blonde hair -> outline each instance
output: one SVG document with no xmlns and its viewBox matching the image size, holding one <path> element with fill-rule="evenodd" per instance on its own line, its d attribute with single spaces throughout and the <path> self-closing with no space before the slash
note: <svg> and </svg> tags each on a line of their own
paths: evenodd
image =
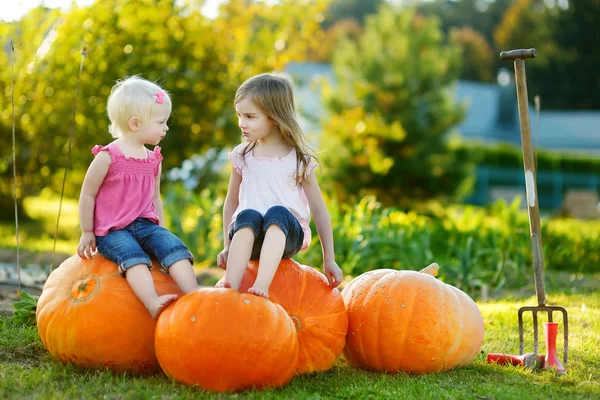
<svg viewBox="0 0 600 400">
<path fill-rule="evenodd" d="M 307 180 L 306 171 L 311 159 L 319 160 L 314 151 L 307 143 L 299 124 L 294 104 L 293 89 L 292 83 L 285 75 L 278 73 L 264 73 L 248 79 L 237 89 L 234 101 L 234 106 L 244 98 L 248 99 L 271 119 L 277 127 L 285 144 L 295 149 L 297 157 L 296 178 L 297 183 Z M 243 157 L 256 146 L 256 142 L 249 144 L 244 150 Z"/>
<path fill-rule="evenodd" d="M 160 97 L 171 109 L 172 104 L 168 92 L 158 85 L 136 75 L 118 81 L 112 88 L 107 104 L 107 112 L 110 122 L 109 131 L 113 137 L 118 138 L 129 129 L 128 125 L 130 118 L 137 118 L 142 122 L 148 120 L 154 112 L 157 101 Z"/>
</svg>

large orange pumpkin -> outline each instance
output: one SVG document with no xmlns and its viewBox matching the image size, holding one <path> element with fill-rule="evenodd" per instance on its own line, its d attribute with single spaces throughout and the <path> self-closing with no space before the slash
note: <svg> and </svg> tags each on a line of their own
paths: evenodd
<svg viewBox="0 0 600 400">
<path fill-rule="evenodd" d="M 297 331 L 300 349 L 297 370 L 298 374 L 329 370 L 344 348 L 348 322 L 345 306 L 340 291 L 328 287 L 326 276 L 309 266 L 302 265 L 290 259 L 283 259 L 280 264 L 270 287 L 269 294 L 270 300 L 282 306 L 294 322 Z M 258 269 L 258 261 L 251 261 L 248 265 L 240 286 L 240 291 L 245 293 L 254 283 Z M 222 285 L 222 279 L 217 285 Z"/>
<path fill-rule="evenodd" d="M 38 302 L 36 316 L 38 331 L 44 345 L 53 357 L 64 363 L 71 363 L 82 368 L 108 368 L 118 372 L 126 371 L 137 374 L 159 371 L 159 365 L 154 352 L 154 332 L 156 323 L 128 285 L 127 280 L 120 276 L 116 264 L 97 254 L 89 260 L 82 260 L 77 254 L 66 260 L 48 277 Z M 156 289 L 159 295 L 171 293 L 182 294 L 173 280 L 167 275 L 159 271 L 158 265 L 154 265 L 152 273 Z"/>
<path fill-rule="evenodd" d="M 367 272 L 352 280 L 341 292 L 348 311 L 349 324 L 344 357 L 353 366 L 371 370 L 393 372 L 422 373 L 446 370 L 471 363 L 481 348 L 484 332 L 483 319 L 475 302 L 463 292 L 424 273 L 386 269 Z"/>
<path fill-rule="evenodd" d="M 203 288 L 187 294 L 171 305 L 159 316 L 156 328 L 155 346 L 157 357 L 164 372 L 170 377 L 180 382 L 213 391 L 243 390 L 248 388 L 281 387 L 293 378 L 298 355 L 298 341 L 293 323 L 282 307 L 263 298 L 248 294 L 242 294 L 232 289 L 216 288 Z"/>
</svg>

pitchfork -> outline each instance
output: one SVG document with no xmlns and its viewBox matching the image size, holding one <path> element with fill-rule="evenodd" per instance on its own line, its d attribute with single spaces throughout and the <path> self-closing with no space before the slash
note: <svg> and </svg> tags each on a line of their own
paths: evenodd
<svg viewBox="0 0 600 400">
<path fill-rule="evenodd" d="M 546 305 L 544 267 L 542 249 L 542 242 L 536 180 L 536 175 L 531 137 L 528 100 L 525 67 L 525 58 L 536 58 L 536 50 L 532 48 L 500 52 L 500 56 L 503 61 L 514 60 L 519 115 L 523 154 L 527 204 L 532 245 L 532 254 L 534 277 L 538 306 L 529 306 L 521 307 L 518 312 L 519 334 L 519 355 L 524 353 L 523 313 L 530 310 L 533 315 L 534 343 L 534 353 L 538 353 L 538 312 L 548 312 L 548 322 L 553 322 L 553 312 L 559 312 L 563 314 L 564 348 L 564 364 L 567 364 L 568 348 L 568 317 L 566 309 L 560 306 L 554 306 Z"/>
</svg>

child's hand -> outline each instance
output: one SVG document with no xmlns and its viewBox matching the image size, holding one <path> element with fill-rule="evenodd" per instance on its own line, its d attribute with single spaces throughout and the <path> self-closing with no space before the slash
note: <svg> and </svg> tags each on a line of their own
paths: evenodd
<svg viewBox="0 0 600 400">
<path fill-rule="evenodd" d="M 324 263 L 324 271 L 330 286 L 330 287 L 334 288 L 340 285 L 342 280 L 342 272 L 340 268 L 334 260 Z"/>
<path fill-rule="evenodd" d="M 79 243 L 77 250 L 78 255 L 83 259 L 87 259 L 92 257 L 92 252 L 96 251 L 96 238 L 93 232 L 84 232 L 81 237 Z"/>
<path fill-rule="evenodd" d="M 218 267 L 223 269 L 226 270 L 227 265 L 227 261 L 229 250 L 230 249 L 226 248 L 219 253 L 217 260 Z"/>
</svg>

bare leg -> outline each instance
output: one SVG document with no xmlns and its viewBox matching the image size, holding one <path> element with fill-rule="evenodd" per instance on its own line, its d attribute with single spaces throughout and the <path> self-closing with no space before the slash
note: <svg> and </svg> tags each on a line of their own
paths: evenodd
<svg viewBox="0 0 600 400">
<path fill-rule="evenodd" d="M 274 224 L 269 226 L 266 232 L 260 256 L 259 266 L 256 280 L 253 286 L 247 292 L 267 298 L 268 298 L 268 291 L 274 276 L 281 261 L 285 247 L 286 237 L 284 233 L 279 226 Z"/>
<path fill-rule="evenodd" d="M 237 231 L 233 236 L 228 255 L 227 266 L 224 282 L 224 287 L 239 290 L 242 279 L 248 263 L 250 259 L 255 238 L 253 230 L 248 226 Z"/>
<path fill-rule="evenodd" d="M 180 289 L 184 294 L 192 292 L 198 289 L 198 286 L 196 278 L 191 262 L 187 259 L 183 259 L 176 262 L 169 267 L 169 273 Z"/>
<path fill-rule="evenodd" d="M 156 293 L 151 273 L 146 264 L 138 264 L 132 267 L 131 267 L 126 270 L 126 278 L 131 288 L 150 313 L 153 319 L 156 319 L 161 312 L 172 302 L 179 297 L 175 294 L 171 294 L 160 296 Z"/>
</svg>

